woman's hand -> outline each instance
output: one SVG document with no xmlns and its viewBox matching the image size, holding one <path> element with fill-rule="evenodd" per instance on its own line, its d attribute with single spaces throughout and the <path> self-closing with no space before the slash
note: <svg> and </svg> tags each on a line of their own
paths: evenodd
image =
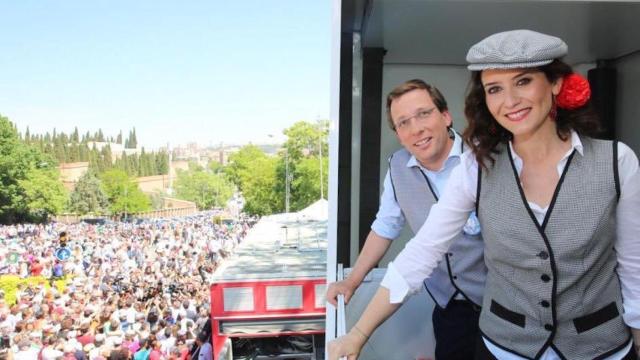
<svg viewBox="0 0 640 360">
<path fill-rule="evenodd" d="M 636 352 L 637 355 L 640 356 L 640 329 L 631 328 L 631 331 L 633 336 L 634 348 Z"/>
<path fill-rule="evenodd" d="M 349 333 L 329 342 L 328 347 L 328 360 L 338 360 L 343 356 L 347 358 L 347 360 L 356 360 L 362 348 L 368 339 L 364 334 L 360 334 L 356 329 L 352 329 Z"/>
</svg>

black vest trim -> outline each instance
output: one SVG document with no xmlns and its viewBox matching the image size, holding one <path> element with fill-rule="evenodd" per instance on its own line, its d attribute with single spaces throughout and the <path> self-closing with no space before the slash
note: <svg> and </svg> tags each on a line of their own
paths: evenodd
<svg viewBox="0 0 640 360">
<path fill-rule="evenodd" d="M 449 279 L 452 285 L 456 290 L 456 291 L 452 297 L 449 301 L 449 302 L 454 299 L 457 294 L 458 293 L 462 295 L 467 301 L 479 308 L 481 308 L 481 304 L 477 304 L 458 287 L 453 277 L 450 263 L 449 259 L 450 253 L 445 253 L 445 257 Z"/>
<path fill-rule="evenodd" d="M 612 141 L 613 145 L 613 172 L 617 197 L 617 201 L 619 201 L 621 192 L 620 185 L 619 175 L 618 162 L 618 142 L 619 141 L 616 140 Z"/>
<path fill-rule="evenodd" d="M 389 158 L 388 160 L 389 176 L 395 201 L 397 202 L 395 203 L 399 203 L 397 197 L 395 187 L 393 180 L 393 175 L 391 169 L 391 161 L 393 157 L 393 153 Z"/>
<path fill-rule="evenodd" d="M 522 354 L 517 352 L 502 345 L 498 343 L 492 339 L 485 333 L 484 333 L 481 328 L 479 331 L 483 338 L 483 339 L 480 340 L 483 341 L 484 338 L 495 346 L 503 350 L 526 359 L 533 360 L 535 359 Z M 539 356 L 535 357 L 538 358 Z"/>
<path fill-rule="evenodd" d="M 429 289 L 425 282 L 423 282 L 423 285 L 428 294 L 431 298 L 436 306 L 442 309 L 444 309 L 444 307 L 441 307 L 438 302 Z M 452 299 L 455 295 L 455 291 L 454 294 L 452 297 Z M 450 298 L 449 302 L 451 300 Z"/>
<path fill-rule="evenodd" d="M 621 350 L 628 345 L 631 340 L 632 340 L 632 336 L 630 335 L 622 344 L 611 350 L 594 358 L 593 360 L 603 360 Z M 634 345 L 632 343 L 631 348 L 631 352 L 635 352 Z"/>
<path fill-rule="evenodd" d="M 611 303 L 600 309 L 590 314 L 574 319 L 573 322 L 576 329 L 577 333 L 581 333 L 587 331 L 596 327 L 619 316 L 619 312 L 615 302 L 611 302 Z"/>
<path fill-rule="evenodd" d="M 549 241 L 542 227 L 538 222 L 529 205 L 520 182 L 517 170 L 514 163 L 510 147 L 507 146 L 508 157 L 512 167 L 514 178 L 524 205 L 538 231 L 542 238 L 549 253 L 549 259 L 552 272 L 552 287 L 551 306 L 553 326 L 549 336 L 535 357 L 538 359 L 551 344 L 556 333 L 557 325 L 556 292 L 557 294 L 557 270 L 554 253 Z M 546 214 L 544 223 L 546 226 L 546 222 L 554 204 L 563 180 L 575 152 L 575 150 L 570 156 L 564 169 L 563 173 L 560 178 L 555 191 L 554 196 Z"/>
<path fill-rule="evenodd" d="M 562 360 L 568 360 L 566 356 L 564 356 L 561 352 L 555 345 L 556 344 L 551 344 L 550 346 L 556 353 L 560 358 Z"/>
<path fill-rule="evenodd" d="M 492 298 L 490 308 L 490 312 L 502 319 L 522 328 L 525 328 L 525 314 L 518 313 L 508 309 L 494 300 Z"/>
<path fill-rule="evenodd" d="M 562 186 L 565 176 L 575 155 L 576 151 L 574 149 L 568 158 L 553 195 L 552 200 L 545 215 L 545 217 L 542 226 L 543 231 L 545 230 L 556 201 L 560 190 Z"/>
<path fill-rule="evenodd" d="M 479 163 L 478 166 L 477 182 L 476 197 L 476 207 L 475 205 L 476 216 L 479 216 L 479 205 L 480 199 L 481 185 L 482 171 L 482 167 Z"/>
<path fill-rule="evenodd" d="M 480 329 L 480 333 L 483 339 L 479 340 L 482 341 L 484 338 L 495 346 L 505 351 L 523 358 L 533 360 L 540 358 L 544 352 L 537 354 L 535 358 L 531 358 L 503 346 L 493 340 L 485 333 Z M 598 356 L 592 359 L 595 360 L 603 360 L 621 350 L 628 345 L 632 338 L 630 335 L 621 345 Z M 555 345 L 551 344 L 548 346 L 551 347 L 562 360 L 567 360 L 567 358 L 559 351 Z M 631 351 L 634 351 L 633 344 Z M 546 351 L 547 346 L 543 347 Z"/>
<path fill-rule="evenodd" d="M 429 189 L 433 196 L 435 200 L 436 203 L 437 201 L 438 203 L 439 199 L 427 176 L 426 175 L 419 167 L 416 167 L 418 171 L 420 171 L 421 174 L 425 180 L 429 188 Z"/>
</svg>

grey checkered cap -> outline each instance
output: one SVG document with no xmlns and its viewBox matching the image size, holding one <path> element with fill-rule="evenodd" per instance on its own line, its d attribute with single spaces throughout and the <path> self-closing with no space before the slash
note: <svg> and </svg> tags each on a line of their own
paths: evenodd
<svg viewBox="0 0 640 360">
<path fill-rule="evenodd" d="M 529 30 L 512 30 L 491 35 L 471 47 L 467 54 L 468 69 L 473 70 L 527 68 L 542 66 L 550 63 L 555 59 L 567 55 L 568 47 L 563 39 Z"/>
</svg>

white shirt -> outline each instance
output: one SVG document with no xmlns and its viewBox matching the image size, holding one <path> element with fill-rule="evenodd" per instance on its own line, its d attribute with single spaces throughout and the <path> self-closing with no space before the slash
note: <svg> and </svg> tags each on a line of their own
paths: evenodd
<svg viewBox="0 0 640 360">
<path fill-rule="evenodd" d="M 42 360 L 55 360 L 64 355 L 64 353 L 52 347 L 48 346 L 42 350 Z"/>
<path fill-rule="evenodd" d="M 381 285 L 389 289 L 391 303 L 401 303 L 407 296 L 420 290 L 423 280 L 429 276 L 457 234 L 465 223 L 470 212 L 474 210 L 476 201 L 478 165 L 473 154 L 469 151 L 462 155 L 460 165 L 453 170 L 446 188 L 439 202 L 431 208 L 430 215 L 421 229 L 389 266 Z M 640 243 L 637 238 L 640 228 L 640 218 L 636 215 L 640 209 L 640 174 L 637 157 L 630 148 L 622 143 L 618 144 L 618 163 L 621 194 L 617 209 L 617 238 L 615 244 L 618 263 L 617 271 L 621 285 L 624 311 L 623 318 L 626 324 L 634 328 L 640 328 Z M 572 132 L 571 139 L 572 147 L 557 165 L 558 174 L 561 174 L 571 153 L 575 149 L 578 157 L 582 155 L 582 144 L 576 133 Z M 522 170 L 523 164 L 522 160 L 511 147 L 515 165 L 519 175 Z M 547 210 L 533 204 L 532 209 L 538 219 L 543 218 Z M 506 357 L 493 351 L 501 349 L 488 347 L 500 359 L 522 359 L 510 353 L 505 353 Z M 631 342 L 626 348 L 606 359 L 608 360 L 619 359 L 630 350 Z M 550 347 L 543 356 L 543 360 L 560 359 Z"/>
</svg>

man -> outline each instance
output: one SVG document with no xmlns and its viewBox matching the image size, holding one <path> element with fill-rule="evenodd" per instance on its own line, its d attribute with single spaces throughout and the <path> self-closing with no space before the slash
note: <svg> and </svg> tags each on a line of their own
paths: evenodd
<svg viewBox="0 0 640 360">
<path fill-rule="evenodd" d="M 196 339 L 196 344 L 198 348 L 197 352 L 193 354 L 191 360 L 212 360 L 213 356 L 212 347 L 209 341 L 210 340 L 206 333 L 200 333 Z"/>
<path fill-rule="evenodd" d="M 452 169 L 459 163 L 463 148 L 463 140 L 451 129 L 452 121 L 445 99 L 438 90 L 421 80 L 410 80 L 398 86 L 389 93 L 386 106 L 388 123 L 403 147 L 389 158 L 389 169 L 384 181 L 384 187 L 379 210 L 361 252 L 352 271 L 345 280 L 331 284 L 327 292 L 327 300 L 336 306 L 337 294 L 343 294 L 347 303 L 366 275 L 381 259 L 389 248 L 392 240 L 398 237 L 406 222 L 415 234 L 425 221 L 431 208 L 443 191 Z M 469 219 L 464 231 L 460 233 L 445 258 L 430 278 L 425 280 L 425 286 L 436 304 L 432 317 L 436 343 L 436 360 L 472 359 L 478 334 L 478 322 L 486 273 L 483 258 L 483 246 L 475 213 Z"/>
</svg>

